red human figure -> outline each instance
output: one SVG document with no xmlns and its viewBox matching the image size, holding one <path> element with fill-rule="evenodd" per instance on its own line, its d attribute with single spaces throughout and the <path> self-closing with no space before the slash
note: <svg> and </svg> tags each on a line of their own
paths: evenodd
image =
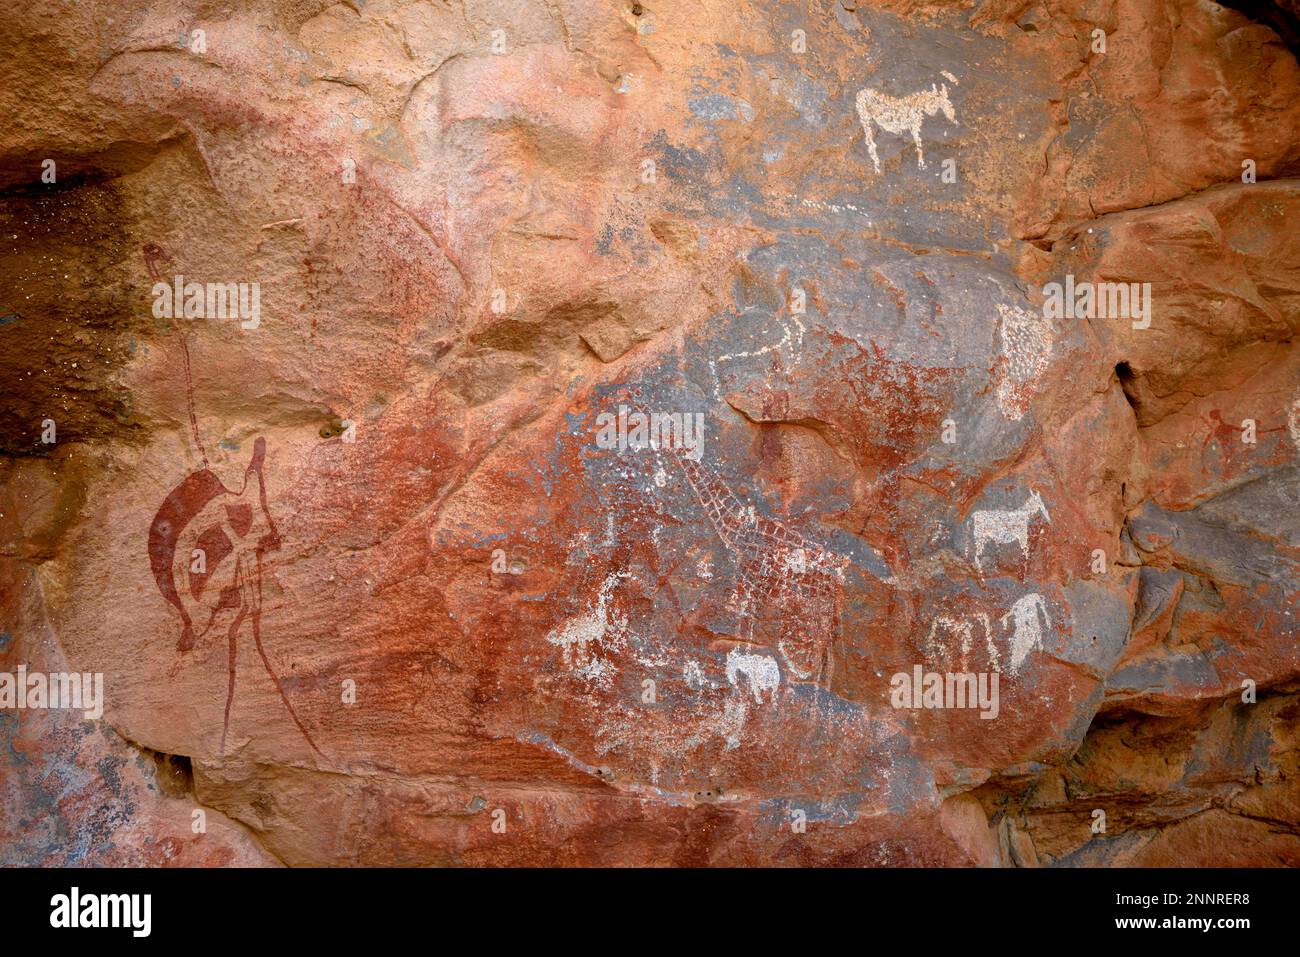
<svg viewBox="0 0 1300 957">
<path fill-rule="evenodd" d="M 292 720 L 314 751 L 321 754 L 293 708 L 261 641 L 263 556 L 280 547 L 280 537 L 269 511 L 263 472 L 266 442 L 259 436 L 239 491 L 227 488 L 207 467 L 189 475 L 165 499 L 152 522 L 149 534 L 150 565 L 161 595 L 181 614 L 182 628 L 177 648 L 184 655 L 206 636 L 223 613 L 233 610 L 234 616 L 227 629 L 228 657 L 228 683 L 220 751 L 224 753 L 236 683 L 237 635 L 245 619 L 249 620 L 256 650 Z M 206 617 L 200 631 L 194 629 Z"/>
</svg>

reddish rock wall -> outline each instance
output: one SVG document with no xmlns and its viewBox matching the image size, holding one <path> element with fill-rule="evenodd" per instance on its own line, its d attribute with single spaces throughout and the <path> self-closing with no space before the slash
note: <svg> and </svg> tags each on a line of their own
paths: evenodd
<svg viewBox="0 0 1300 957">
<path fill-rule="evenodd" d="M 0 859 L 7 863 L 171 864 L 1188 865 L 1300 863 L 1300 647 L 1296 606 L 1300 542 L 1300 83 L 1290 6 L 1240 11 L 1194 0 L 1087 3 L 469 1 L 24 3 L 0 12 L 0 342 L 0 671 L 103 673 L 104 715 L 0 708 Z M 935 708 L 901 685 L 920 670 L 998 681 L 984 707 Z M 1052 308 L 1052 284 L 1134 294 L 1118 318 Z M 659 448 L 608 447 L 641 414 L 679 417 Z M 232 317 L 184 294 L 184 283 L 231 285 Z"/>
</svg>

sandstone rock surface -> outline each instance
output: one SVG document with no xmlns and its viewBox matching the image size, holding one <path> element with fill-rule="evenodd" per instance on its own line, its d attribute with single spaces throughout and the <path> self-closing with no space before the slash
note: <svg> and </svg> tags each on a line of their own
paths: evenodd
<svg viewBox="0 0 1300 957">
<path fill-rule="evenodd" d="M 0 671 L 103 673 L 104 714 L 0 709 L 0 860 L 5 863 L 507 865 L 1300 865 L 1300 345 L 1300 80 L 1292 3 L 1234 9 L 1201 0 L 630 2 L 622 0 L 259 0 L 253 3 L 19 0 L 0 13 L 0 511 Z M 932 708 L 896 689 L 917 670 L 998 678 L 996 707 Z M 1048 289 L 1135 290 L 1122 316 L 1055 314 Z M 672 438 L 646 449 L 600 440 L 646 415 L 677 416 Z M 230 316 L 204 294 L 187 317 L 185 283 L 220 285 Z"/>
</svg>

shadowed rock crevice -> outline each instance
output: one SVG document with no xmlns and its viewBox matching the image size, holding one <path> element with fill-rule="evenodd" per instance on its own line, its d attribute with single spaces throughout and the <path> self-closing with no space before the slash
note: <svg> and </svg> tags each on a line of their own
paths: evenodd
<svg viewBox="0 0 1300 957">
<path fill-rule="evenodd" d="M 1294 55 L 1300 58 L 1300 8 L 1291 0 L 1225 0 L 1223 5 L 1240 12 L 1254 21 L 1268 27 L 1278 35 Z"/>
<path fill-rule="evenodd" d="M 991 783 L 976 791 L 1005 850 L 1002 861 L 1017 866 L 1208 866 L 1222 861 L 1255 862 L 1294 867 L 1300 859 L 1300 807 L 1295 800 L 1297 765 L 1295 745 L 1300 729 L 1300 698 L 1294 683 L 1258 692 L 1257 703 L 1248 705 L 1228 698 L 1171 718 L 1114 710 L 1098 715 L 1079 749 L 1068 763 L 1013 782 Z"/>
</svg>

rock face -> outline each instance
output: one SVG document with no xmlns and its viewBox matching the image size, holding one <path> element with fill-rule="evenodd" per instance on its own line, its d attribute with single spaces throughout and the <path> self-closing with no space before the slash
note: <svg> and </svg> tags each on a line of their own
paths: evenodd
<svg viewBox="0 0 1300 957">
<path fill-rule="evenodd" d="M 10 701 L 0 712 L 0 860 L 10 864 L 1300 865 L 1300 345 L 1300 82 L 1293 6 L 1173 0 L 1079 2 L 473 0 L 15 3 L 0 12 L 0 341 L 0 672 L 103 674 L 103 716 Z"/>
</svg>

